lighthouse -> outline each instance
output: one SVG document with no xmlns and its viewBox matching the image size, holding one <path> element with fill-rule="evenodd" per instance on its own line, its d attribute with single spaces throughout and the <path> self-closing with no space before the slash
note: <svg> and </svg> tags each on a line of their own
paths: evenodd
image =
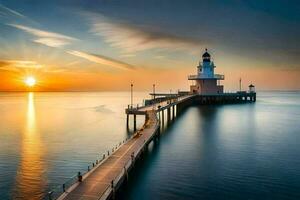
<svg viewBox="0 0 300 200">
<path fill-rule="evenodd" d="M 202 56 L 202 62 L 200 61 L 198 66 L 197 67 L 197 74 L 195 75 L 190 75 L 188 76 L 188 80 L 193 80 L 194 84 L 190 86 L 190 92 L 194 94 L 222 94 L 223 92 L 223 85 L 219 85 L 220 81 L 220 80 L 224 80 L 224 75 L 216 74 L 214 74 L 214 70 L 216 66 L 215 66 L 213 61 L 211 61 L 211 56 L 206 49 L 203 55 Z"/>
</svg>

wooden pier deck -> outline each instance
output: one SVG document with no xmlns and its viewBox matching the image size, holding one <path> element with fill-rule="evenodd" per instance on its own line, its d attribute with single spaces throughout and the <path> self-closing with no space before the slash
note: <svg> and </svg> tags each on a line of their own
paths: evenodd
<svg viewBox="0 0 300 200">
<path fill-rule="evenodd" d="M 136 115 L 145 115 L 146 117 L 145 123 L 141 129 L 135 133 L 134 137 L 129 140 L 117 149 L 109 156 L 104 159 L 86 174 L 82 177 L 82 181 L 78 181 L 65 191 L 57 198 L 60 200 L 105 200 L 113 198 L 117 189 L 120 187 L 124 180 L 128 178 L 128 173 L 134 165 L 135 161 L 147 147 L 150 142 L 160 134 L 160 124 L 164 125 L 164 110 L 167 110 L 167 117 L 166 121 L 169 123 L 182 109 L 194 103 L 201 104 L 233 103 L 250 102 L 256 102 L 256 93 L 228 93 L 230 94 L 206 95 L 198 95 L 198 94 L 179 96 L 159 102 L 156 102 L 151 105 L 140 107 L 128 107 L 125 111 L 127 115 L 127 126 L 129 122 L 129 115 L 134 115 L 134 130 L 136 130 Z M 53 199 L 50 195 L 48 199 Z"/>
<path fill-rule="evenodd" d="M 118 149 L 105 160 L 92 170 L 84 176 L 82 182 L 78 182 L 61 195 L 58 199 L 61 200 L 96 200 L 107 199 L 111 198 L 114 194 L 114 190 L 119 187 L 122 181 L 128 176 L 128 172 L 132 167 L 134 163 L 135 158 L 139 156 L 143 150 L 147 145 L 153 139 L 157 133 L 159 128 L 159 123 L 157 117 L 156 112 L 151 110 L 146 110 L 147 119 L 141 131 L 137 133 L 134 137 L 127 142 Z"/>
<path fill-rule="evenodd" d="M 126 114 L 132 114 L 141 115 L 145 115 L 146 112 L 150 110 L 154 110 L 157 112 L 167 109 L 173 106 L 181 103 L 191 98 L 196 95 L 186 95 L 180 97 L 174 98 L 160 102 L 158 102 L 154 104 L 142 107 L 129 108 L 125 110 Z"/>
</svg>

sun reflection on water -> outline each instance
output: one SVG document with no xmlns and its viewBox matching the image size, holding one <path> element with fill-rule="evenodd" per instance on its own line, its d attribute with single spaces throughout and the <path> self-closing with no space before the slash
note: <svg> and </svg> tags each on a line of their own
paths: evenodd
<svg viewBox="0 0 300 200">
<path fill-rule="evenodd" d="M 33 200 L 42 198 L 44 189 L 46 184 L 45 177 L 45 166 L 43 160 L 44 151 L 43 149 L 43 145 L 41 141 L 39 133 L 36 126 L 36 118 L 34 97 L 34 93 L 30 92 L 27 97 L 27 109 L 26 120 L 23 132 L 22 131 L 21 153 L 20 151 L 21 156 L 17 174 L 16 179 L 16 183 L 15 190 L 13 193 L 13 199 L 31 199 Z"/>
</svg>

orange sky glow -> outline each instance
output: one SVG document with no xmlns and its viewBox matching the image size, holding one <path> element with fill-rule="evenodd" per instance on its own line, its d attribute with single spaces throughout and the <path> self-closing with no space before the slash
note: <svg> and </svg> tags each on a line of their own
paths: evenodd
<svg viewBox="0 0 300 200">
<path fill-rule="evenodd" d="M 186 68 L 164 69 L 140 69 L 132 71 L 124 71 L 115 73 L 107 72 L 43 72 L 36 70 L 30 72 L 25 70 L 17 72 L 13 71 L 1 71 L 0 75 L 2 80 L 0 83 L 0 90 L 3 91 L 86 91 L 125 91 L 130 89 L 130 83 L 134 83 L 135 90 L 142 91 L 151 91 L 153 82 L 155 83 L 158 91 L 169 91 L 170 89 L 174 91 L 181 90 L 188 90 L 189 86 L 191 82 L 187 80 L 187 75 L 195 73 L 196 65 L 194 66 L 187 66 Z M 299 81 L 300 71 L 289 71 L 269 69 L 254 69 L 248 68 L 240 70 L 235 70 L 229 67 L 223 68 L 217 66 L 217 72 L 220 73 L 225 74 L 225 80 L 221 82 L 225 85 L 225 91 L 231 91 L 238 90 L 238 82 L 240 77 L 242 77 L 243 89 L 247 89 L 248 84 L 253 83 L 255 84 L 258 90 L 298 90 L 300 87 Z M 33 76 L 38 80 L 34 87 L 28 87 L 25 83 L 25 78 L 30 75 Z"/>
<path fill-rule="evenodd" d="M 257 90 L 300 90 L 300 76 L 298 40 L 297 27 L 292 20 L 287 20 L 277 12 L 272 13 L 272 18 L 268 18 L 259 10 L 244 10 L 244 4 L 237 3 L 236 8 L 228 7 L 222 4 L 211 5 L 215 9 L 220 11 L 202 23 L 202 19 L 207 15 L 190 7 L 183 15 L 187 18 L 181 19 L 174 10 L 168 8 L 163 12 L 151 12 L 138 16 L 134 13 L 121 7 L 103 8 L 99 5 L 99 10 L 92 8 L 87 8 L 83 5 L 65 5 L 64 10 L 55 10 L 53 15 L 39 15 L 43 12 L 33 12 L 36 8 L 47 11 L 58 5 L 38 3 L 35 8 L 19 2 L 17 4 L 5 5 L 0 4 L 0 77 L 0 91 L 128 91 L 132 82 L 136 91 L 151 91 L 155 82 L 158 91 L 167 91 L 188 90 L 191 83 L 187 80 L 187 76 L 195 73 L 202 54 L 206 47 L 212 55 L 212 59 L 217 67 L 216 73 L 225 75 L 225 80 L 220 83 L 224 85 L 225 91 L 236 91 L 239 87 L 239 79 L 242 79 L 243 90 L 247 90 L 247 86 L 251 83 L 255 85 Z M 36 84 L 30 88 L 24 81 L 28 76 L 33 76 L 36 80 Z M 282 37 L 288 28 L 295 28 L 289 32 L 289 37 Z M 118 15 L 112 15 L 111 9 L 119 9 Z M 236 16 L 235 9 L 241 13 Z M 234 22 L 230 19 L 240 19 Z M 180 19 L 177 24 L 176 18 Z"/>
</svg>

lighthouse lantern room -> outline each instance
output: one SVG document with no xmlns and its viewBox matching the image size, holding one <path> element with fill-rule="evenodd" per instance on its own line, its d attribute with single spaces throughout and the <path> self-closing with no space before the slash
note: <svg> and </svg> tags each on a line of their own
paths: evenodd
<svg viewBox="0 0 300 200">
<path fill-rule="evenodd" d="M 188 80 L 193 80 L 194 84 L 190 86 L 190 92 L 194 94 L 219 94 L 223 93 L 223 85 L 219 85 L 220 80 L 224 80 L 224 75 L 216 74 L 214 74 L 214 68 L 216 67 L 212 61 L 211 60 L 211 55 L 207 52 L 207 48 L 202 56 L 202 62 L 200 61 L 198 66 L 197 67 L 197 75 L 190 75 L 188 76 Z"/>
</svg>

